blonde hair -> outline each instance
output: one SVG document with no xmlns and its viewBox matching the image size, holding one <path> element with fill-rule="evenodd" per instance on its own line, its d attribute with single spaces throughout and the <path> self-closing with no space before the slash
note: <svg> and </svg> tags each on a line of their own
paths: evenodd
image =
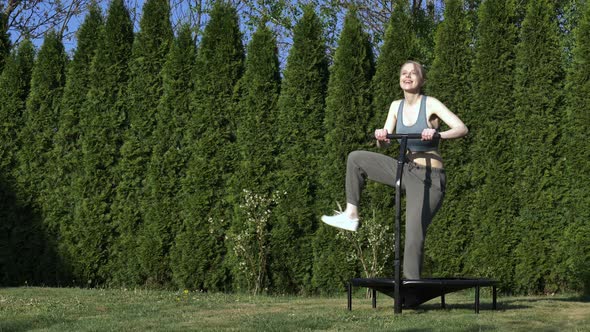
<svg viewBox="0 0 590 332">
<path fill-rule="evenodd" d="M 420 87 L 421 87 L 425 84 L 426 78 L 426 74 L 424 68 L 424 66 L 418 62 L 411 60 L 407 60 L 400 68 L 400 77 L 401 75 L 401 68 L 402 68 L 407 64 L 413 64 L 417 72 L 417 74 L 420 79 Z"/>
</svg>

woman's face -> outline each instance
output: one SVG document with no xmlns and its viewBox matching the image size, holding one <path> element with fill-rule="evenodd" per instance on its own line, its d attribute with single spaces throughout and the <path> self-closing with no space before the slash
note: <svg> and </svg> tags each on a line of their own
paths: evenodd
<svg viewBox="0 0 590 332">
<path fill-rule="evenodd" d="M 423 82 L 422 78 L 418 69 L 417 69 L 415 64 L 411 63 L 407 63 L 402 66 L 400 73 L 400 86 L 403 91 L 412 92 L 419 92 Z"/>
</svg>

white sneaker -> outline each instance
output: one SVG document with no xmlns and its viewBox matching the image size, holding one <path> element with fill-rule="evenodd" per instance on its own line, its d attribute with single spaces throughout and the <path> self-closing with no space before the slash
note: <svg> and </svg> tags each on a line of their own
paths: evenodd
<svg viewBox="0 0 590 332">
<path fill-rule="evenodd" d="M 333 216 L 327 216 L 325 215 L 320 218 L 326 224 L 335 227 L 351 231 L 356 231 L 358 227 L 359 223 L 359 218 L 354 219 L 350 219 L 345 213 L 341 213 Z"/>
</svg>

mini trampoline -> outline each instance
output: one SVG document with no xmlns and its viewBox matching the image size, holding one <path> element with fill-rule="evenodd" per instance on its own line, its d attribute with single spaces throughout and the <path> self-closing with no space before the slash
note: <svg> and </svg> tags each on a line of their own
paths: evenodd
<svg viewBox="0 0 590 332">
<path fill-rule="evenodd" d="M 376 309 L 376 291 L 383 293 L 394 299 L 394 313 L 401 313 L 403 308 L 415 308 L 424 303 L 437 297 L 441 296 L 441 307 L 445 309 L 445 294 L 471 288 L 475 288 L 475 313 L 479 313 L 480 305 L 480 287 L 492 287 L 492 309 L 497 309 L 497 281 L 488 279 L 468 278 L 433 278 L 410 280 L 401 280 L 400 253 L 401 213 L 402 177 L 408 139 L 421 139 L 421 134 L 388 134 L 387 139 L 400 139 L 400 148 L 397 163 L 395 204 L 396 208 L 395 225 L 395 235 L 394 278 L 354 278 L 349 281 L 347 290 L 348 310 L 352 310 L 352 293 L 353 287 L 366 287 L 372 289 L 372 306 Z M 434 139 L 440 139 L 438 132 Z"/>
<path fill-rule="evenodd" d="M 441 297 L 441 307 L 445 309 L 445 294 L 471 288 L 475 289 L 474 309 L 475 313 L 479 313 L 480 305 L 480 287 L 492 287 L 492 309 L 497 310 L 497 282 L 489 279 L 461 278 L 427 278 L 429 279 L 406 280 L 402 280 L 399 295 L 399 302 L 402 308 L 410 309 L 415 308 L 424 303 L 438 297 Z M 376 299 L 377 291 L 382 293 L 395 299 L 395 280 L 390 278 L 356 278 L 349 281 L 348 288 L 348 310 L 352 310 L 352 293 L 353 287 L 366 287 L 372 289 L 372 307 L 376 308 L 377 304 Z"/>
</svg>

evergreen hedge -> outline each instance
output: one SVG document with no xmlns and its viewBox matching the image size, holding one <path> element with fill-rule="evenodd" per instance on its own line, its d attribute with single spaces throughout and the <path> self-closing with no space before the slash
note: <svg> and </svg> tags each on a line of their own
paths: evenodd
<svg viewBox="0 0 590 332">
<path fill-rule="evenodd" d="M 124 101 L 129 74 L 128 67 L 133 39 L 133 28 L 129 13 L 122 0 L 113 0 L 108 9 L 105 25 L 100 34 L 96 54 L 92 61 L 89 75 L 91 79 L 89 89 L 81 111 L 80 124 L 81 135 L 80 140 L 82 156 L 74 186 L 79 198 L 73 211 L 74 219 L 72 226 L 73 237 L 70 252 L 71 257 L 76 257 L 71 263 L 75 283 L 86 285 L 103 284 L 119 277 L 117 271 L 110 268 L 110 256 L 114 248 L 112 244 L 121 231 L 113 222 L 111 207 L 119 180 L 116 176 L 115 168 L 120 157 L 120 149 L 126 116 Z"/>
<path fill-rule="evenodd" d="M 330 72 L 324 120 L 325 136 L 323 148 L 323 163 L 320 172 L 318 202 L 322 202 L 322 212 L 329 215 L 338 202 L 344 208 L 346 204 L 344 186 L 347 154 L 366 145 L 369 122 L 373 115 L 372 108 L 371 80 L 374 74 L 374 57 L 368 36 L 364 31 L 355 11 L 351 10 L 346 16 Z M 347 259 L 353 249 L 352 244 L 338 237 L 335 229 L 323 224 L 318 229 L 314 241 L 313 285 L 322 292 L 329 292 L 342 289 L 349 278 L 355 275 L 357 262 Z"/>
<path fill-rule="evenodd" d="M 429 227 L 426 243 L 426 259 L 425 270 L 434 272 L 440 276 L 460 275 L 464 273 L 465 248 L 470 244 L 472 237 L 472 229 L 476 226 L 469 222 L 469 213 L 474 191 L 469 179 L 468 166 L 470 162 L 469 146 L 471 145 L 473 135 L 469 135 L 463 139 L 441 143 L 441 152 L 445 160 L 445 168 L 447 172 L 447 183 L 443 205 L 433 223 Z M 472 96 L 464 91 L 471 91 L 470 73 L 473 51 L 470 47 L 467 16 L 461 1 L 451 0 L 446 3 L 444 21 L 440 23 L 436 32 L 436 46 L 434 50 L 434 60 L 428 72 L 427 94 L 434 96 L 441 101 L 467 124 L 472 124 L 471 120 L 475 115 L 470 113 Z"/>
<path fill-rule="evenodd" d="M 328 78 L 328 61 L 323 29 L 319 18 L 309 5 L 294 29 L 293 44 L 284 70 L 278 106 L 279 110 L 275 138 L 277 149 L 276 153 L 277 169 L 274 175 L 276 182 L 276 190 L 282 195 L 275 210 L 275 218 L 271 233 L 271 276 L 273 289 L 278 293 L 293 292 L 312 292 L 313 254 L 312 241 L 318 225 L 317 210 L 318 180 L 323 158 L 322 148 L 324 131 L 323 121 Z"/>
<path fill-rule="evenodd" d="M 112 206 L 112 218 L 118 229 L 119 235 L 113 246 L 112 263 L 115 269 L 133 283 L 148 283 L 159 284 L 165 282 L 162 278 L 161 257 L 152 251 L 153 245 L 147 233 L 143 233 L 147 226 L 144 213 L 149 206 L 148 195 L 145 189 L 145 180 L 147 176 L 147 166 L 152 154 L 156 124 L 157 105 L 162 94 L 162 86 L 161 71 L 173 37 L 170 19 L 170 10 L 168 1 L 160 0 L 148 0 L 144 5 L 140 24 L 140 30 L 135 36 L 129 62 L 129 73 L 128 84 L 125 96 L 124 109 L 126 115 L 122 146 L 120 150 L 120 158 L 115 169 L 119 181 Z M 150 220 L 149 223 L 158 223 L 160 220 Z"/>
<path fill-rule="evenodd" d="M 192 115 L 185 137 L 189 158 L 185 176 L 182 180 L 183 201 L 181 209 L 184 223 L 175 243 L 174 265 L 177 283 L 186 287 L 207 290 L 221 290 L 230 288 L 229 267 L 225 264 L 226 254 L 225 237 L 232 214 L 228 199 L 231 192 L 228 185 L 237 159 L 235 148 L 236 116 L 236 97 L 234 90 L 243 73 L 244 61 L 244 49 L 236 11 L 227 3 L 217 2 L 212 9 L 210 20 L 205 29 L 198 51 L 195 69 L 195 86 L 191 108 Z"/>
<path fill-rule="evenodd" d="M 31 266 L 35 264 L 34 252 L 27 250 L 28 237 L 34 229 L 30 220 L 32 216 L 26 212 L 25 206 L 17 200 L 17 190 L 15 172 L 17 165 L 17 153 L 21 147 L 18 141 L 19 130 L 23 127 L 24 121 L 23 116 L 26 100 L 30 91 L 31 76 L 34 62 L 35 52 L 34 46 L 30 40 L 25 40 L 19 47 L 14 49 L 7 58 L 4 69 L 0 77 L 0 121 L 1 125 L 0 138 L 3 144 L 0 144 L 0 222 L 1 231 L 0 244 L 0 282 L 4 285 L 18 285 L 32 279 Z"/>
<path fill-rule="evenodd" d="M 318 218 L 344 203 L 345 161 L 349 151 L 374 148 L 367 135 L 382 125 L 390 102 L 401 97 L 398 85 L 399 65 L 409 58 L 423 61 L 429 73 L 425 92 L 439 99 L 466 122 L 471 134 L 462 140 L 441 142 L 449 183 L 444 204 L 430 228 L 426 243 L 425 276 L 472 276 L 498 279 L 504 292 L 537 293 L 567 290 L 590 292 L 590 243 L 588 239 L 590 150 L 584 147 L 588 126 L 590 5 L 578 0 L 557 4 L 549 0 L 447 1 L 441 22 L 426 11 L 410 12 L 407 1 L 397 0 L 376 65 L 373 58 L 373 47 L 353 9 L 347 13 L 330 69 L 323 28 L 313 6 L 306 6 L 294 29 L 293 43 L 283 69 L 278 62 L 278 47 L 271 30 L 263 25 L 254 33 L 245 52 L 236 9 L 226 2 L 216 2 L 202 36 L 191 36 L 191 27 L 183 26 L 173 40 L 169 4 L 160 0 L 147 1 L 136 38 L 123 0 L 112 0 L 104 23 L 97 6 L 92 6 L 78 36 L 78 47 L 69 63 L 58 35 L 48 34 L 36 57 L 33 45 L 27 40 L 11 51 L 0 50 L 4 65 L 0 80 L 0 285 L 45 284 L 101 286 L 110 285 L 307 294 L 339 292 L 351 276 L 391 276 L 391 233 L 393 191 L 371 183 L 360 205 L 364 226 L 355 234 L 341 232 L 320 223 Z"/>
</svg>

